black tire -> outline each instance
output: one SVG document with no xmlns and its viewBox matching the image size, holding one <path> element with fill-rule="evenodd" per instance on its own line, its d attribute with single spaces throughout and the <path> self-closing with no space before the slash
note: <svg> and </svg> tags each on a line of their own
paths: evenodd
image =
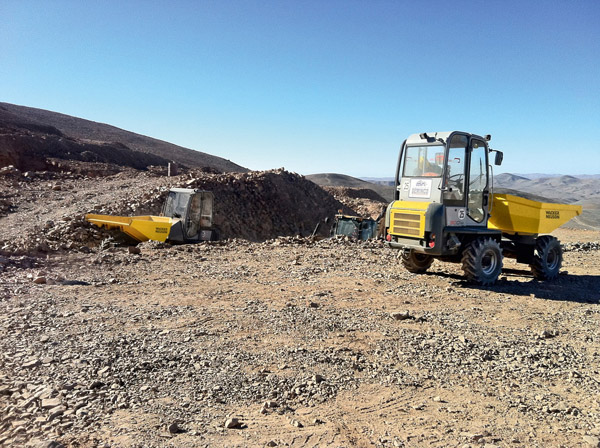
<svg viewBox="0 0 600 448">
<path fill-rule="evenodd" d="M 462 255 L 462 268 L 467 279 L 472 282 L 485 286 L 494 284 L 497 280 L 502 270 L 502 251 L 498 242 L 491 238 L 485 238 L 481 237 L 471 242 L 464 248 Z"/>
<path fill-rule="evenodd" d="M 401 261 L 403 265 L 409 272 L 414 273 L 421 273 L 426 272 L 429 267 L 430 267 L 434 260 L 432 256 L 420 253 L 419 253 L 412 250 L 408 251 L 403 251 L 401 254 Z"/>
<path fill-rule="evenodd" d="M 560 241 L 554 237 L 550 236 L 541 236 L 536 239 L 536 243 L 533 262 L 530 267 L 534 277 L 539 280 L 551 280 L 557 277 L 562 264 L 563 255 Z"/>
</svg>

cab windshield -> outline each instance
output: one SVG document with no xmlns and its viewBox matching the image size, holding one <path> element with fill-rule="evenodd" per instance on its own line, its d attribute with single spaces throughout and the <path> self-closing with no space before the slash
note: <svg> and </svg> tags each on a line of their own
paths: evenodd
<svg viewBox="0 0 600 448">
<path fill-rule="evenodd" d="M 429 146 L 409 146 L 405 148 L 404 162 L 403 177 L 441 177 L 443 171 L 444 159 L 444 146 L 440 145 L 433 145 Z"/>
</svg>

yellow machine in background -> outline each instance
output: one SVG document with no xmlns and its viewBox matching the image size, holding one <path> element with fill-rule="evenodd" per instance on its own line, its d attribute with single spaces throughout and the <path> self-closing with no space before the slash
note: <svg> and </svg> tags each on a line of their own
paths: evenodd
<svg viewBox="0 0 600 448">
<path fill-rule="evenodd" d="M 558 275 L 562 262 L 562 249 L 558 240 L 547 234 L 581 213 L 581 206 L 537 202 L 509 194 L 493 193 L 490 171 L 490 153 L 495 152 L 495 164 L 500 166 L 503 156 L 502 152 L 490 149 L 488 143 L 491 137 L 456 131 L 413 134 L 403 143 L 397 165 L 395 200 L 388 207 L 386 213 L 386 239 L 390 247 L 402 250 L 402 263 L 411 272 L 418 273 L 425 272 L 435 259 L 461 263 L 467 280 L 487 286 L 496 281 L 502 269 L 502 257 L 510 257 L 529 265 L 535 278 L 545 280 L 553 279 Z"/>
<path fill-rule="evenodd" d="M 118 229 L 132 238 L 140 242 L 151 240 L 164 242 L 168 238 L 174 219 L 161 216 L 143 216 L 127 217 L 103 215 L 91 214 L 87 214 L 85 218 L 89 222 L 108 229 Z"/>
<path fill-rule="evenodd" d="M 129 217 L 93 214 L 88 214 L 84 217 L 87 221 L 107 229 L 117 229 L 139 242 L 151 240 L 164 242 L 187 243 L 211 240 L 217 239 L 216 229 L 213 228 L 213 206 L 214 198 L 213 193 L 207 191 L 192 189 L 173 188 L 169 192 L 162 211 L 162 216 L 154 216 L 150 215 Z"/>
</svg>

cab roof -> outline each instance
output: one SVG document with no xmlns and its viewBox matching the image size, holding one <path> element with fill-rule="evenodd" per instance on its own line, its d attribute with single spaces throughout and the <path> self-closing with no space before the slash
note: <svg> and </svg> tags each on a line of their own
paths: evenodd
<svg viewBox="0 0 600 448">
<path fill-rule="evenodd" d="M 484 137 L 460 131 L 451 131 L 449 132 L 428 132 L 417 134 L 413 134 L 408 137 L 406 141 L 407 144 L 430 144 L 435 143 L 439 138 L 445 143 L 450 135 L 456 132 L 469 136 L 475 136 L 485 140 Z"/>
</svg>

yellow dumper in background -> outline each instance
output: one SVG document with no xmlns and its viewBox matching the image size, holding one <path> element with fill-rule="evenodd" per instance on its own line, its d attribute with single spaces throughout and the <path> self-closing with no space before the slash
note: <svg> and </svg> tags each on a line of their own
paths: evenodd
<svg viewBox="0 0 600 448">
<path fill-rule="evenodd" d="M 490 158 L 494 152 L 494 164 L 501 165 L 504 153 L 488 148 L 491 137 L 456 131 L 413 134 L 404 141 L 398 160 L 395 181 L 395 199 L 387 208 L 385 226 L 388 246 L 401 250 L 402 263 L 411 273 L 424 273 L 436 259 L 462 264 L 463 271 L 468 280 L 483 285 L 495 283 L 502 269 L 503 257 L 515 258 L 517 262 L 529 264 L 535 279 L 548 280 L 558 277 L 562 261 L 562 247 L 555 237 L 546 235 L 582 212 L 581 206 L 538 202 L 508 194 L 494 194 Z"/>
<path fill-rule="evenodd" d="M 174 188 L 170 190 L 162 210 L 162 216 L 137 216 L 129 217 L 93 214 L 87 214 L 84 219 L 103 228 L 112 229 L 118 229 L 138 242 L 151 240 L 164 242 L 187 243 L 212 240 L 217 239 L 216 231 L 213 227 L 213 207 L 214 197 L 212 192 L 195 189 Z"/>
</svg>

